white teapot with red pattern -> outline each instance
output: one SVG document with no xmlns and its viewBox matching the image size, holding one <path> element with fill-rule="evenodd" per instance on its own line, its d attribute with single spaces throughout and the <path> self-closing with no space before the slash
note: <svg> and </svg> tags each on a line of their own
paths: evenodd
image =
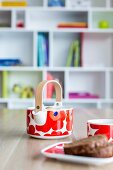
<svg viewBox="0 0 113 170">
<path fill-rule="evenodd" d="M 52 139 L 63 138 L 68 136 L 72 134 L 73 124 L 73 108 L 66 108 L 62 106 L 62 90 L 61 86 L 58 82 L 54 80 L 48 81 L 45 80 L 40 83 L 36 89 L 35 98 L 35 108 L 32 107 L 27 109 L 27 133 L 31 136 L 37 138 L 48 139 Z M 52 106 L 44 106 L 43 103 L 43 99 L 44 87 L 48 85 L 46 84 L 53 83 L 56 93 L 56 101 L 54 105 Z"/>
</svg>

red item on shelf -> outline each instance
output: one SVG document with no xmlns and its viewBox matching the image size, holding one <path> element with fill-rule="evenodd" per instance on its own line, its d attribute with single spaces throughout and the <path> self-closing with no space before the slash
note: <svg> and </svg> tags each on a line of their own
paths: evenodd
<svg viewBox="0 0 113 170">
<path fill-rule="evenodd" d="M 24 26 L 24 22 L 22 21 L 18 22 L 17 21 L 16 27 L 21 28 L 25 27 Z"/>
</svg>

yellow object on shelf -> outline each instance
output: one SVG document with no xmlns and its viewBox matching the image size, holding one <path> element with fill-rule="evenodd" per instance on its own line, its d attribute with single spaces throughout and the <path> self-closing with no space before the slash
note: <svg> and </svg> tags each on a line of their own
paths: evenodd
<svg viewBox="0 0 113 170">
<path fill-rule="evenodd" d="M 12 7 L 10 6 L 15 7 L 23 7 L 27 6 L 27 2 L 25 1 L 15 1 L 11 0 L 13 1 L 9 1 L 5 0 L 7 1 L 2 1 L 1 4 L 1 6 L 6 7 Z"/>
</svg>

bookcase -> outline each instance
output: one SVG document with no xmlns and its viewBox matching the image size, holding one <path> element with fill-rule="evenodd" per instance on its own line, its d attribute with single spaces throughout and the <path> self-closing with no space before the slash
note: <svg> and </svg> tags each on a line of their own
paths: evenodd
<svg viewBox="0 0 113 170">
<path fill-rule="evenodd" d="M 24 7 L 0 7 L 0 58 L 6 59 L 8 58 L 15 59 L 15 58 L 20 60 L 22 64 L 17 66 L 4 66 L 0 65 L 0 107 L 17 108 L 26 108 L 34 105 L 34 97 L 30 98 L 20 98 L 18 94 L 13 91 L 14 85 L 20 85 L 21 88 L 28 87 L 32 87 L 34 90 L 39 81 L 47 79 L 48 75 L 49 75 L 60 82 L 63 88 L 63 102 L 66 106 L 100 108 L 113 107 L 113 32 L 113 0 L 91 0 L 91 6 L 85 7 L 71 6 L 68 0 L 63 0 L 63 7 L 48 7 L 49 0 L 28 0 L 28 6 Z M 81 57 L 82 63 L 79 67 L 70 66 L 66 66 L 69 50 L 72 42 L 77 40 L 81 42 Z M 41 66 L 39 60 L 40 37 L 41 33 L 47 35 L 48 65 L 47 63 Z M 58 24 L 63 22 L 85 22 L 88 26 L 85 28 L 58 28 Z M 86 92 L 97 95 L 97 98 L 70 98 L 69 95 L 70 92 L 82 93 Z M 109 24 L 109 28 L 99 28 L 99 21 L 107 21 Z M 44 99 L 45 103 L 50 104 L 54 103 L 54 97 L 47 100 L 47 96 L 45 94 Z M 17 23 L 22 21 L 22 26 Z"/>
</svg>

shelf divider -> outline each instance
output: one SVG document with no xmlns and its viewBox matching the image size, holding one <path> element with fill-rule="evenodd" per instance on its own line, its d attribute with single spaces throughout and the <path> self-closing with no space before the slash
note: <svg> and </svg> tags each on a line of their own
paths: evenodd
<svg viewBox="0 0 113 170">
<path fill-rule="evenodd" d="M 13 10 L 11 12 L 11 28 L 14 29 L 16 28 L 16 12 L 17 11 Z"/>
</svg>

